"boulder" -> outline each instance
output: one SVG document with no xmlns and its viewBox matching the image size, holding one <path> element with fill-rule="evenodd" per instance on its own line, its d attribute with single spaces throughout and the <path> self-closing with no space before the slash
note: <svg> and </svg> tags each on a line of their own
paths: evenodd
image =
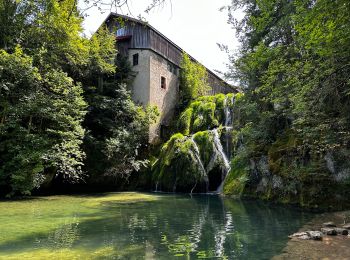
<svg viewBox="0 0 350 260">
<path fill-rule="evenodd" d="M 297 232 L 299 233 L 295 233 L 287 237 L 291 239 L 293 238 L 297 238 L 303 240 L 309 240 L 310 238 L 310 236 L 305 232 Z"/>
<path fill-rule="evenodd" d="M 289 236 L 290 239 L 295 238 L 303 240 L 322 240 L 323 235 L 322 232 L 318 231 L 307 231 L 305 232 L 301 232 L 295 233 Z"/>
<path fill-rule="evenodd" d="M 343 228 L 349 230 L 350 230 L 350 224 L 347 224 L 343 225 Z"/>
<path fill-rule="evenodd" d="M 337 233 L 337 234 L 344 235 L 348 235 L 349 233 L 348 229 L 342 228 L 335 228 L 335 229 Z"/>
<path fill-rule="evenodd" d="M 324 234 L 329 235 L 337 235 L 337 230 L 336 232 L 335 228 L 321 228 L 321 232 Z"/>
<path fill-rule="evenodd" d="M 322 232 L 318 231 L 307 231 L 306 233 L 309 235 L 312 240 L 322 240 L 323 234 Z"/>
<path fill-rule="evenodd" d="M 337 227 L 336 226 L 334 222 L 325 222 L 327 223 L 323 223 L 322 226 L 325 227 L 329 228 L 333 227 Z"/>
</svg>

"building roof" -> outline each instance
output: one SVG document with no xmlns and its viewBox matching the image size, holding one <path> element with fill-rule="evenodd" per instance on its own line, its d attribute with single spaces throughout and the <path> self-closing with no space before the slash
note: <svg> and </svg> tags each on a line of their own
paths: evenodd
<svg viewBox="0 0 350 260">
<path fill-rule="evenodd" d="M 199 62 L 171 40 L 151 25 L 147 22 L 131 17 L 124 15 L 111 12 L 107 17 L 102 24 L 104 24 L 110 19 L 114 17 L 116 18 L 120 18 L 124 20 L 130 21 L 143 25 L 147 27 L 155 32 L 163 38 L 180 51 L 186 53 L 191 59 L 191 60 L 201 64 L 200 62 Z M 237 88 L 228 83 L 212 71 L 203 65 L 209 73 L 215 77 L 219 80 L 223 82 L 228 86 L 234 90 L 238 92 Z"/>
</svg>

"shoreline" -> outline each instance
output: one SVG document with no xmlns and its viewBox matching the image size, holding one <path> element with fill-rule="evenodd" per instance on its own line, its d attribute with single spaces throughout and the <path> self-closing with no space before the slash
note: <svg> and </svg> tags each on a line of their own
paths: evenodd
<svg viewBox="0 0 350 260">
<path fill-rule="evenodd" d="M 291 238 L 280 254 L 272 258 L 273 260 L 294 259 L 350 259 L 350 235 L 340 235 L 332 236 L 324 235 L 323 239 L 319 241 L 311 240 L 304 240 L 296 238 Z M 335 223 L 339 227 L 350 222 L 348 219 L 350 215 L 350 211 L 340 211 L 336 212 L 328 212 L 322 213 L 316 216 L 309 222 L 297 231 L 300 232 L 304 232 L 310 230 L 320 230 L 323 223 L 331 221 Z"/>
</svg>

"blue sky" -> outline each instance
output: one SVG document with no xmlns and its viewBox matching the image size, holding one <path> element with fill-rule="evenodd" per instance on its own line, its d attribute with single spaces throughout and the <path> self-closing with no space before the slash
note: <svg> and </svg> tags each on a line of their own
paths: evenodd
<svg viewBox="0 0 350 260">
<path fill-rule="evenodd" d="M 237 49 L 238 43 L 234 31 L 227 22 L 227 13 L 219 11 L 220 7 L 230 4 L 230 0 L 169 0 L 165 6 L 153 9 L 148 15 L 144 12 L 150 0 L 130 0 L 130 11 L 126 8 L 117 11 L 126 15 L 131 15 L 136 18 L 141 14 L 150 24 L 161 32 L 208 68 L 212 70 L 226 71 L 225 65 L 228 61 L 228 55 L 220 50 L 216 43 L 227 45 L 232 50 Z M 87 12 L 88 16 L 84 24 L 85 31 L 87 35 L 93 33 L 105 19 L 109 12 L 102 13 L 96 9 L 92 9 Z"/>
</svg>

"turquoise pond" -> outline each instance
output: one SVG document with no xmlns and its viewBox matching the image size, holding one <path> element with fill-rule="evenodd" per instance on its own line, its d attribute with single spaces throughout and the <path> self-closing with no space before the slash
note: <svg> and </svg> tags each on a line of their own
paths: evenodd
<svg viewBox="0 0 350 260">
<path fill-rule="evenodd" d="M 288 240 L 288 235 L 295 232 L 311 219 L 315 215 L 290 208 L 253 201 L 242 201 L 211 195 L 180 195 L 133 193 L 110 193 L 94 195 L 84 195 L 37 197 L 26 200 L 0 201 L 0 259 L 206 259 L 268 259 L 281 253 Z"/>
</svg>

